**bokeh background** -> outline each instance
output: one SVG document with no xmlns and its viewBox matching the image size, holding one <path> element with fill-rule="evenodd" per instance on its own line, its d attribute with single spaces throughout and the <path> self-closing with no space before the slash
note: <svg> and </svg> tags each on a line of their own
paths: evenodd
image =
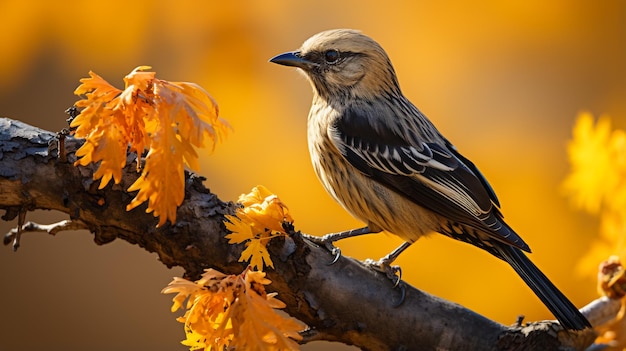
<svg viewBox="0 0 626 351">
<path fill-rule="evenodd" d="M 91 69 L 121 88 L 123 76 L 139 65 L 151 65 L 161 79 L 196 82 L 206 88 L 220 104 L 221 115 L 233 125 L 234 133 L 209 156 L 207 152 L 201 167 L 207 186 L 225 200 L 233 200 L 259 183 L 266 186 L 288 203 L 298 230 L 317 235 L 361 226 L 330 199 L 316 179 L 309 163 L 305 132 L 311 93 L 308 83 L 297 71 L 266 62 L 273 55 L 296 48 L 309 36 L 322 30 L 341 27 L 358 28 L 381 43 L 392 59 L 404 92 L 454 144 L 479 166 L 499 195 L 507 220 L 531 246 L 535 263 L 580 307 L 596 297 L 594 277 L 575 267 L 597 235 L 597 219 L 572 209 L 560 186 L 568 170 L 566 147 L 576 115 L 583 110 L 610 115 L 615 126 L 626 129 L 626 2 L 617 0 L 590 1 L 391 1 L 380 2 L 315 0 L 311 1 L 63 1 L 0 1 L 0 114 L 50 130 L 65 128 L 64 110 L 77 100 L 71 93 Z M 123 241 L 97 247 L 88 232 L 68 232 L 52 237 L 40 234 L 26 234 L 17 254 L 8 247 L 0 248 L 0 350 L 186 350 L 179 342 L 184 336 L 182 327 L 169 310 L 171 297 L 158 293 L 181 269 L 166 269 L 155 256 Z M 530 320 L 553 318 L 509 266 L 473 247 L 434 234 L 410 248 L 399 260 L 405 281 L 428 292 L 463 305 L 499 322 L 510 324 L 522 313 Z M 342 253 L 362 259 L 382 257 L 401 242 L 392 236 L 379 235 L 341 241 Z M 41 211 L 29 215 L 27 219 L 48 222 L 64 219 L 64 215 Z M 304 349 L 349 349 L 337 344 L 313 343 Z M 5 232 L 16 223 L 2 223 L 0 232 Z"/>
</svg>

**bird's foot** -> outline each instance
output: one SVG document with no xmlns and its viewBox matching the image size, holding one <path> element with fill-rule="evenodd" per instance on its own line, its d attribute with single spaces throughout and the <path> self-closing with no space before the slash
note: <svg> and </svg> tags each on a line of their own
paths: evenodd
<svg viewBox="0 0 626 351">
<path fill-rule="evenodd" d="M 314 236 L 305 234 L 302 234 L 303 237 L 314 243 L 327 249 L 334 257 L 332 261 L 327 265 L 332 265 L 338 261 L 341 256 L 341 251 L 339 247 L 334 246 L 333 242 L 336 241 L 333 234 L 327 234 L 321 237 Z"/>
<path fill-rule="evenodd" d="M 377 261 L 370 259 L 366 259 L 364 262 L 367 266 L 375 270 L 383 273 L 394 283 L 394 287 L 398 286 L 401 280 L 402 274 L 402 270 L 400 266 L 396 265 L 390 265 L 389 261 L 386 256 Z"/>
<path fill-rule="evenodd" d="M 384 273 L 387 277 L 393 284 L 394 289 L 399 289 L 401 294 L 398 302 L 394 304 L 394 307 L 398 307 L 404 302 L 406 294 L 406 288 L 405 284 L 401 281 L 402 274 L 402 270 L 400 266 L 396 265 L 390 265 L 391 260 L 387 256 L 377 261 L 370 259 L 366 259 L 364 262 L 367 266 L 379 272 Z"/>
<path fill-rule="evenodd" d="M 327 265 L 331 265 L 337 262 L 341 256 L 341 250 L 337 247 L 333 245 L 333 242 L 347 238 L 372 233 L 368 226 L 361 228 L 334 233 L 327 234 L 321 237 L 313 236 L 305 234 L 302 234 L 303 237 L 321 246 L 326 248 L 334 257 L 332 261 Z"/>
</svg>

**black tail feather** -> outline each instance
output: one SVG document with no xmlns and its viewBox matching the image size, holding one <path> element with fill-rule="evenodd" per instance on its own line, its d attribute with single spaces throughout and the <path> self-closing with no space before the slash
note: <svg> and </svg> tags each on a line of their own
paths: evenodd
<svg viewBox="0 0 626 351">
<path fill-rule="evenodd" d="M 508 262 L 519 275 L 553 314 L 564 328 L 570 330 L 580 330 L 591 327 L 589 322 L 579 311 L 550 281 L 530 260 L 522 251 L 517 248 L 504 244 L 497 243 L 500 245 L 495 245 L 504 260 Z"/>
</svg>

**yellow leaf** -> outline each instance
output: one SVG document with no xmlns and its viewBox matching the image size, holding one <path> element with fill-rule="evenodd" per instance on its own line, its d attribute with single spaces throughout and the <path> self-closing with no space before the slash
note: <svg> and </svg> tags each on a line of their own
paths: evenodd
<svg viewBox="0 0 626 351">
<path fill-rule="evenodd" d="M 244 220 L 261 228 L 284 234 L 283 223 L 293 223 L 293 219 L 289 213 L 287 206 L 275 195 L 271 193 L 268 189 L 260 185 L 252 189 L 251 193 L 241 195 L 238 201 L 243 205 L 243 210 L 238 210 L 237 215 L 241 214 L 245 215 Z"/>
<path fill-rule="evenodd" d="M 178 293 L 173 299 L 174 303 L 172 306 L 171 311 L 174 312 L 180 308 L 182 308 L 184 302 L 189 295 L 194 295 L 203 289 L 203 284 L 195 283 L 183 278 L 175 277 L 173 281 L 165 288 L 161 292 L 165 294 L 170 293 Z M 192 305 L 190 300 L 186 308 L 188 308 Z"/>
<path fill-rule="evenodd" d="M 252 231 L 252 227 L 247 223 L 234 216 L 226 215 L 228 221 L 224 222 L 227 230 L 229 230 L 231 233 L 224 236 L 229 240 L 229 244 L 240 243 L 249 240 L 254 239 L 254 235 Z"/>
<path fill-rule="evenodd" d="M 273 263 L 270 258 L 269 253 L 266 248 L 266 242 L 270 240 L 266 239 L 264 244 L 262 239 L 251 239 L 246 245 L 246 249 L 242 253 L 240 257 L 239 262 L 249 261 L 250 265 L 255 269 L 262 270 L 264 263 L 268 266 L 273 268 Z"/>
<path fill-rule="evenodd" d="M 248 207 L 252 205 L 264 202 L 265 198 L 274 194 L 269 191 L 266 187 L 262 185 L 258 185 L 252 189 L 250 193 L 240 195 L 238 202 L 242 204 L 244 207 Z"/>
<path fill-rule="evenodd" d="M 275 298 L 266 294 L 263 286 L 269 284 L 269 280 L 265 279 L 265 273 L 259 272 L 248 272 L 245 277 L 247 288 L 244 295 L 237 300 L 239 304 L 233 312 L 233 326 L 235 333 L 232 344 L 235 349 L 264 351 L 269 350 L 299 350 L 299 345 L 293 340 L 302 340 L 298 332 L 306 328 L 304 324 L 292 318 L 286 318 L 280 315 L 273 309 L 268 301 Z"/>
<path fill-rule="evenodd" d="M 285 304 L 275 298 L 276 294 L 266 294 L 264 286 L 271 283 L 262 272 L 254 272 L 247 268 L 241 275 L 227 275 L 211 269 L 205 271 L 200 280 L 192 282 L 177 277 L 161 292 L 166 293 L 178 293 L 174 298 L 174 306 L 179 307 L 185 299 L 189 301 L 185 315 L 177 320 L 184 323 L 186 338 L 182 343 L 192 350 L 224 350 L 224 348 L 242 350 L 298 350 L 298 344 L 293 340 L 302 340 L 298 332 L 305 329 L 306 325 L 294 319 L 277 313 L 276 308 L 283 308 Z"/>
<path fill-rule="evenodd" d="M 270 239 L 274 237 L 287 235 L 283 227 L 284 224 L 293 224 L 293 219 L 288 212 L 288 208 L 277 196 L 273 194 L 266 188 L 260 185 L 247 194 L 242 194 L 239 198 L 239 203 L 243 206 L 237 209 L 235 216 L 227 216 L 228 221 L 225 224 L 227 229 L 232 232 L 225 237 L 229 239 L 229 243 L 239 243 L 247 241 L 246 248 L 242 253 L 239 261 L 249 261 L 252 266 L 258 269 L 263 269 L 263 263 L 273 268 L 273 263 L 266 248 L 266 246 Z"/>
</svg>

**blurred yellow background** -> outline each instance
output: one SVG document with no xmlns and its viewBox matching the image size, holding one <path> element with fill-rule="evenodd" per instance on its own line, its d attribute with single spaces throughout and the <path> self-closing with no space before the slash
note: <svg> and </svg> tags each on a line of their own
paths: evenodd
<svg viewBox="0 0 626 351">
<path fill-rule="evenodd" d="M 582 110 L 612 115 L 615 127 L 626 128 L 626 1 L 610 0 L 599 2 L 575 1 L 413 1 L 374 2 L 317 0 L 313 1 L 159 1 L 6 1 L 0 3 L 0 114 L 50 130 L 66 127 L 63 111 L 78 99 L 71 94 L 90 69 L 120 88 L 123 76 L 139 65 L 151 65 L 161 79 L 200 83 L 219 103 L 222 116 L 232 124 L 234 132 L 211 156 L 207 153 L 200 172 L 208 178 L 206 185 L 224 200 L 233 200 L 259 183 L 265 185 L 289 205 L 297 229 L 316 235 L 362 226 L 331 200 L 318 182 L 309 163 L 305 129 L 311 94 L 309 84 L 294 70 L 267 63 L 272 55 L 295 49 L 311 35 L 330 28 L 357 28 L 379 41 L 393 61 L 404 92 L 464 154 L 477 164 L 498 193 L 507 220 L 533 249 L 532 259 L 578 307 L 596 297 L 594 277 L 577 274 L 574 268 L 597 234 L 597 220 L 571 208 L 559 187 L 568 170 L 565 148 L 576 115 Z M 171 298 L 158 293 L 181 269 L 169 270 L 156 261 L 156 256 L 120 240 L 98 248 L 85 231 L 48 236 L 27 233 L 17 254 L 5 246 L 0 253 L 0 278 L 4 282 L 0 294 L 0 350 L 132 350 L 184 350 L 182 326 L 169 311 Z M 519 313 L 531 320 L 553 318 L 509 266 L 476 248 L 437 235 L 418 242 L 399 258 L 404 280 L 420 289 L 458 303 L 505 324 L 513 323 Z M 346 240 L 339 244 L 344 254 L 362 259 L 382 257 L 401 242 L 388 234 Z M 57 213 L 38 212 L 27 219 L 48 222 L 65 218 Z M 345 349 L 338 345 L 312 344 L 304 349 Z M 16 223 L 0 223 L 2 234 Z"/>
</svg>

